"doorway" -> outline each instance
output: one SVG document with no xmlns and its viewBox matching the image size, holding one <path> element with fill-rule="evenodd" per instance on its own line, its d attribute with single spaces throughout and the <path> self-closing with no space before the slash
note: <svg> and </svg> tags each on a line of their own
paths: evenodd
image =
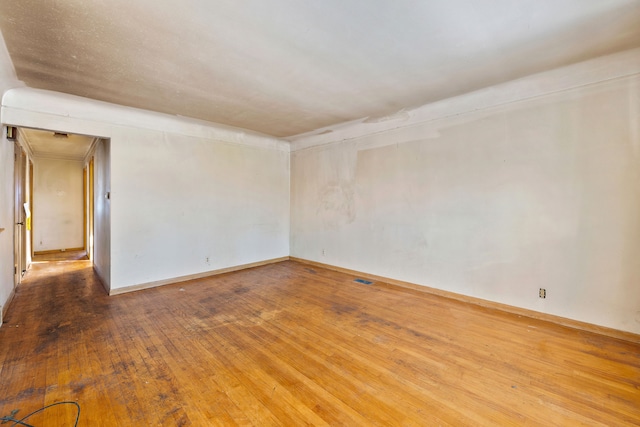
<svg viewBox="0 0 640 427">
<path fill-rule="evenodd" d="M 94 161 L 96 149 L 107 140 L 96 137 L 28 128 L 18 128 L 15 143 L 16 160 L 15 169 L 15 208 L 16 226 L 15 241 L 16 287 L 32 262 L 93 259 L 94 229 Z"/>
</svg>

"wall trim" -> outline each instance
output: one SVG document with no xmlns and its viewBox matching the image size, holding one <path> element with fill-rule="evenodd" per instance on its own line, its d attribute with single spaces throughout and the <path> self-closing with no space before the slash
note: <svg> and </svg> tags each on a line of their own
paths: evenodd
<svg viewBox="0 0 640 427">
<path fill-rule="evenodd" d="M 277 258 L 261 261 L 224 268 L 188 275 L 156 281 L 118 288 L 109 290 L 108 292 L 110 296 L 122 294 L 176 283 L 218 275 L 247 269 L 276 263 L 289 260 L 289 256 L 285 256 Z"/>
<path fill-rule="evenodd" d="M 428 103 L 412 109 L 403 109 L 387 116 L 364 118 L 325 127 L 305 133 L 283 138 L 291 142 L 291 152 L 320 147 L 373 135 L 386 133 L 435 121 L 505 106 L 576 89 L 612 80 L 632 77 L 640 74 L 640 47 L 604 56 L 522 77 L 517 79 Z"/>
<path fill-rule="evenodd" d="M 562 326 L 582 331 L 599 334 L 612 338 L 626 341 L 634 343 L 640 343 L 640 334 L 624 331 L 558 316 L 496 302 L 412 283 L 358 271 L 323 263 L 295 257 L 289 257 L 290 260 L 313 266 L 377 281 L 395 286 L 431 294 L 442 297 L 491 309 L 498 310 L 516 315 L 549 322 Z"/>
<path fill-rule="evenodd" d="M 58 253 L 65 252 L 79 251 L 83 251 L 85 247 L 78 247 L 76 248 L 68 248 L 58 249 L 39 251 L 34 251 L 33 254 L 36 255 L 42 255 Z"/>
<path fill-rule="evenodd" d="M 80 134 L 105 138 L 111 138 L 115 128 L 132 128 L 149 130 L 213 140 L 220 142 L 290 152 L 290 143 L 286 140 L 250 130 L 192 118 L 155 112 L 58 92 L 26 87 L 18 87 L 6 91 L 2 96 L 1 107 L 3 123 L 18 126 Z"/>
<path fill-rule="evenodd" d="M 87 152 L 82 161 L 85 166 L 89 163 L 94 156 L 97 147 L 100 142 L 103 138 L 98 137 L 94 137 L 90 146 Z"/>
</svg>

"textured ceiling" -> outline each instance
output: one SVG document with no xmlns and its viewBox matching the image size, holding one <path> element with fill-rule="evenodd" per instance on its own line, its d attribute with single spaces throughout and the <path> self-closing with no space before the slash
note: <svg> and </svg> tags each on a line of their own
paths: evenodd
<svg viewBox="0 0 640 427">
<path fill-rule="evenodd" d="M 24 142 L 29 146 L 34 157 L 42 157 L 82 161 L 87 154 L 95 138 L 86 136 L 70 134 L 56 134 L 54 137 L 54 132 L 31 129 L 21 127 L 20 131 Z"/>
<path fill-rule="evenodd" d="M 0 26 L 19 78 L 31 87 L 47 89 L 159 112 L 192 117 L 284 137 L 355 119 L 382 116 L 491 85 L 598 56 L 640 46 L 640 0 L 334 0 L 312 1 L 286 0 L 125 0 L 3 0 L 0 4 Z"/>
</svg>

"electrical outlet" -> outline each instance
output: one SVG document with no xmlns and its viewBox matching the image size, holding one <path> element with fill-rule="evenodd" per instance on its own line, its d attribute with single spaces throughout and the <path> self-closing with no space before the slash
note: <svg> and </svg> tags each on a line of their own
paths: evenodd
<svg viewBox="0 0 640 427">
<path fill-rule="evenodd" d="M 539 298 L 545 299 L 546 297 L 546 289 L 542 288 L 540 288 L 539 291 Z"/>
<path fill-rule="evenodd" d="M 208 265 L 210 262 L 210 257 L 206 257 L 205 260 L 205 261 Z"/>
<path fill-rule="evenodd" d="M 326 250 L 324 249 L 322 249 L 322 255 L 325 256 L 326 254 Z"/>
</svg>

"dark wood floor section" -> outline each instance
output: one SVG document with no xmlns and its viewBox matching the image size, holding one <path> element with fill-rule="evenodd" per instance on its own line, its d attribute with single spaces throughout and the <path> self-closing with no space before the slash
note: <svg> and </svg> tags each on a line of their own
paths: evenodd
<svg viewBox="0 0 640 427">
<path fill-rule="evenodd" d="M 590 425 L 640 425 L 640 345 L 378 283 L 356 284 L 351 276 L 290 261 L 203 279 L 108 298 L 87 261 L 37 263 L 19 289 L 0 333 L 0 417 L 18 408 L 17 418 L 50 403 L 65 400 L 77 401 L 81 407 L 80 426 L 215 425 L 296 426 L 303 425 L 472 425 Z M 75 408 L 60 405 L 29 418 L 31 425 L 72 425 Z"/>
</svg>

